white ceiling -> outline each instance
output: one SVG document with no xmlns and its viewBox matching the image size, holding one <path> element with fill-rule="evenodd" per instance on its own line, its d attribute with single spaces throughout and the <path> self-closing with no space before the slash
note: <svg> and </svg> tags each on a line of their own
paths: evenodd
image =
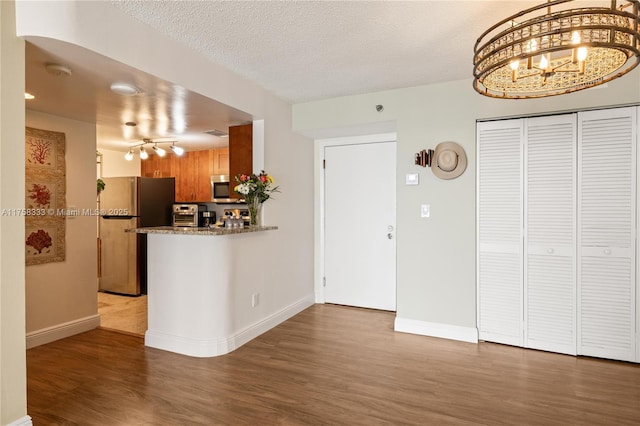
<svg viewBox="0 0 640 426">
<path fill-rule="evenodd" d="M 471 78 L 473 47 L 478 36 L 495 22 L 540 1 L 194 1 L 162 1 L 112 0 L 112 4 L 126 13 L 233 71 L 252 80 L 291 103 Z M 249 115 L 117 62 L 80 48 L 51 40 L 30 40 L 27 49 L 27 91 L 35 93 L 36 99 L 27 103 L 28 108 L 97 124 L 99 147 L 124 150 L 146 137 L 158 140 L 179 140 L 188 149 L 203 149 L 226 143 L 223 139 L 203 134 L 207 130 L 216 129 L 226 131 L 229 125 L 244 123 L 253 119 Z M 134 83 L 144 90 L 145 94 L 127 98 L 110 93 L 109 85 L 116 80 Z M 72 69 L 72 76 L 54 76 L 47 73 L 43 65 L 48 62 L 62 63 Z M 132 131 L 122 124 L 131 120 L 139 124 Z"/>
</svg>

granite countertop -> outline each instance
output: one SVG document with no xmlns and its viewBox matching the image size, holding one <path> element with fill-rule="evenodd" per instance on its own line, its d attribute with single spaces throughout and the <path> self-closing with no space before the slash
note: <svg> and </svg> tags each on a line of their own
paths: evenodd
<svg viewBox="0 0 640 426">
<path fill-rule="evenodd" d="M 162 226 L 158 226 L 156 227 L 147 227 L 127 229 L 126 232 L 136 233 L 155 234 L 193 235 L 199 235 L 214 236 L 236 234 L 257 232 L 273 230 L 277 230 L 278 226 L 243 227 L 245 228 L 232 228 L 228 229 L 223 227 L 206 228 L 200 227 L 184 227 Z"/>
</svg>

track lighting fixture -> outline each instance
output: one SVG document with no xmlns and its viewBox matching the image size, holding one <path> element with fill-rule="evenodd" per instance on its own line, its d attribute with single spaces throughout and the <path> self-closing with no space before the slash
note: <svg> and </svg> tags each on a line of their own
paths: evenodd
<svg viewBox="0 0 640 426">
<path fill-rule="evenodd" d="M 160 157 L 164 157 L 168 151 L 158 146 L 158 144 L 167 143 L 171 144 L 170 148 L 174 154 L 179 156 L 184 153 L 184 149 L 181 147 L 175 145 L 177 141 L 153 141 L 145 137 L 142 142 L 130 147 L 129 151 L 124 156 L 127 161 L 131 161 L 134 156 L 134 149 L 139 148 L 139 154 L 141 159 L 144 160 L 149 158 L 149 153 L 145 150 L 145 145 L 152 144 L 152 148 L 155 154 Z"/>
<path fill-rule="evenodd" d="M 163 149 L 158 147 L 157 144 L 155 144 L 152 149 L 156 152 L 156 154 L 160 156 L 160 157 L 164 157 L 166 155 L 166 151 Z"/>
<path fill-rule="evenodd" d="M 176 155 L 180 156 L 184 153 L 184 149 L 178 146 L 177 145 L 176 147 L 174 142 L 170 147 L 170 148 Z"/>
</svg>

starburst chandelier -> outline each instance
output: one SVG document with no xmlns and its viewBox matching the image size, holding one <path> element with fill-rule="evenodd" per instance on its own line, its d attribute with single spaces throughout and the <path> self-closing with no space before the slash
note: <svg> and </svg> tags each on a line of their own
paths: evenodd
<svg viewBox="0 0 640 426">
<path fill-rule="evenodd" d="M 564 94 L 596 86 L 626 74 L 640 63 L 640 0 L 604 1 L 551 0 L 545 3 L 527 9 L 505 19 L 491 27 L 478 38 L 474 50 L 474 87 L 480 94 L 491 97 L 513 99 L 534 98 Z"/>
</svg>

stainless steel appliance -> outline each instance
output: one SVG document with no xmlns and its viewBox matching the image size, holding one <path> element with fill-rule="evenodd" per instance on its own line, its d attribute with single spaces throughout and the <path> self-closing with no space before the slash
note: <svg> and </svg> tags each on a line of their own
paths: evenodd
<svg viewBox="0 0 640 426">
<path fill-rule="evenodd" d="M 199 227 L 199 222 L 200 212 L 206 211 L 206 206 L 195 204 L 173 204 L 172 211 L 172 226 L 177 227 Z"/>
<path fill-rule="evenodd" d="M 102 213 L 99 219 L 99 237 L 100 241 L 99 262 L 99 291 L 136 296 L 147 292 L 147 277 L 146 234 L 126 233 L 126 229 L 139 227 L 171 225 L 171 210 L 175 195 L 175 178 L 115 177 L 103 179 L 106 188 L 100 193 L 100 209 Z"/>
<path fill-rule="evenodd" d="M 211 175 L 212 201 L 219 203 L 236 203 L 242 201 L 236 198 L 231 198 L 233 191 L 234 186 L 230 180 L 230 175 Z"/>
</svg>

